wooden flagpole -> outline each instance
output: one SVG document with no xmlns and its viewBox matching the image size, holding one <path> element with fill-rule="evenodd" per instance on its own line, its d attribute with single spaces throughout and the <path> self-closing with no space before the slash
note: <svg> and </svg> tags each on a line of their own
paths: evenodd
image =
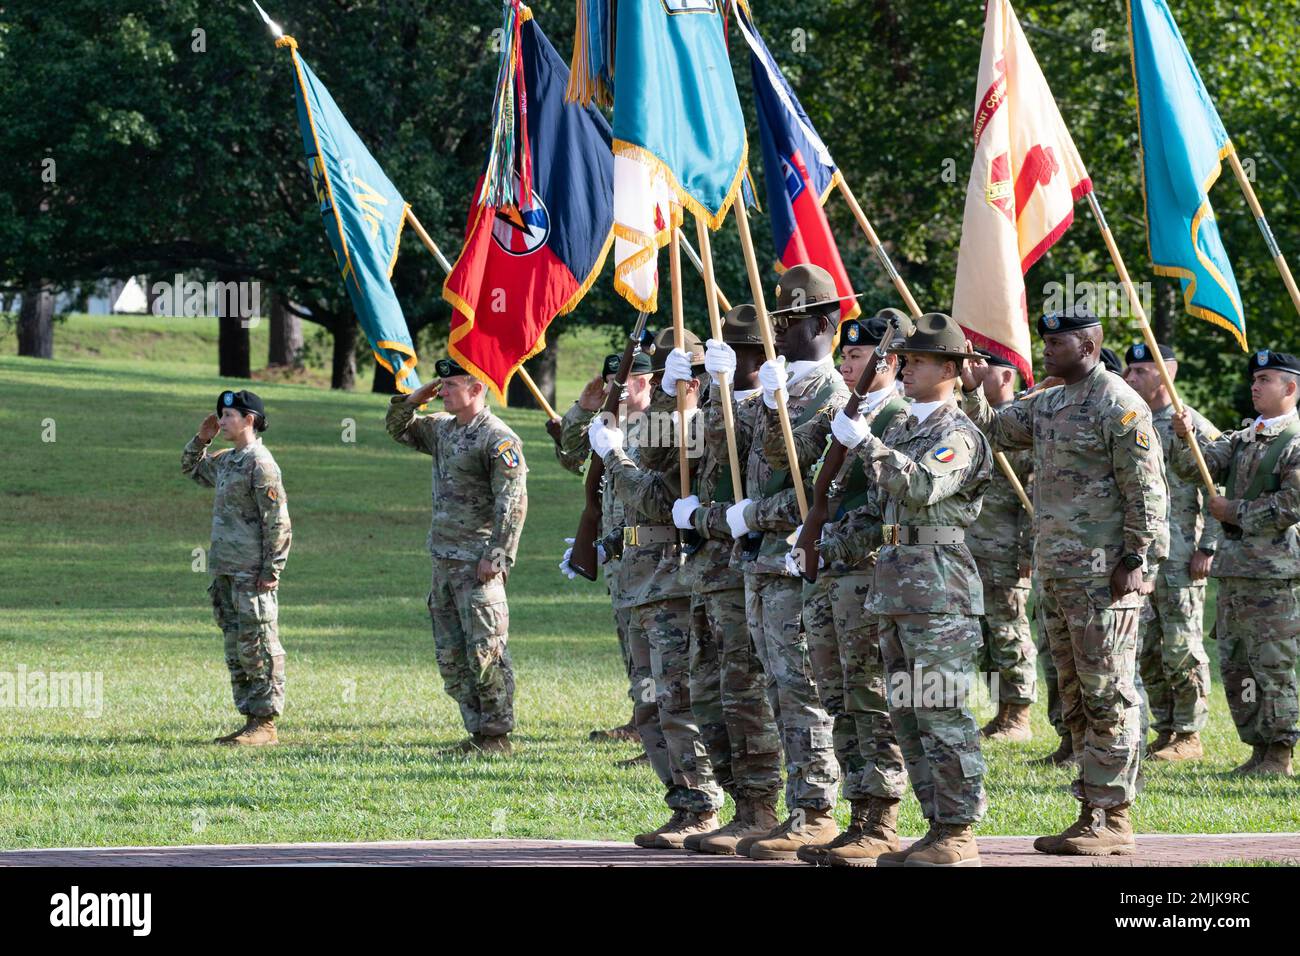
<svg viewBox="0 0 1300 956">
<path fill-rule="evenodd" d="M 701 270 L 705 284 L 711 335 L 716 341 L 722 341 L 723 335 L 718 306 L 727 300 L 716 288 L 708 227 L 704 220 L 696 216 L 697 238 L 700 248 Z M 732 386 L 725 372 L 718 376 L 733 492 L 733 500 L 741 500 L 744 496 L 744 486 L 735 432 Z"/>
<path fill-rule="evenodd" d="M 711 300 L 715 300 L 723 311 L 730 311 L 731 305 L 727 298 L 710 278 L 705 278 L 705 267 L 700 254 L 693 248 L 689 241 L 679 228 L 677 232 L 683 249 L 697 271 L 705 281 L 707 293 Z M 699 240 L 701 244 L 701 250 L 707 252 L 708 241 L 706 237 Z M 712 262 L 710 258 L 708 268 L 710 277 L 712 277 Z M 720 338 L 716 334 L 714 338 Z"/>
<path fill-rule="evenodd" d="M 684 325 L 681 282 L 680 243 L 681 231 L 675 228 L 670 237 L 669 250 L 671 281 L 671 294 L 674 348 L 680 350 L 684 348 Z M 676 388 L 676 399 L 679 433 L 679 465 L 680 497 L 687 497 L 690 491 L 690 465 L 687 452 L 687 437 L 686 396 L 684 383 L 678 382 Z"/>
<path fill-rule="evenodd" d="M 1300 291 L 1271 229 L 1253 188 L 1234 150 L 1228 153 L 1228 159 L 1271 255 L 1296 309 L 1300 313 Z"/>
</svg>

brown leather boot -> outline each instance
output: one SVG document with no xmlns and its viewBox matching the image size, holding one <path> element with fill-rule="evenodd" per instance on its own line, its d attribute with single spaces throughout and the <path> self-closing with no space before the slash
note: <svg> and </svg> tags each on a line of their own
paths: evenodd
<svg viewBox="0 0 1300 956">
<path fill-rule="evenodd" d="M 1030 721 L 1030 705 L 1024 704 L 1009 703 L 1005 704 L 1000 726 L 996 728 L 990 733 L 986 735 L 990 741 L 1026 742 L 1032 739 L 1032 731 Z"/>
<path fill-rule="evenodd" d="M 972 827 L 968 824 L 939 824 L 937 836 L 930 844 L 913 852 L 906 857 L 904 865 L 908 867 L 979 867 L 981 863 Z"/>
<path fill-rule="evenodd" d="M 635 835 L 633 843 L 640 848 L 657 848 L 657 837 L 662 833 L 681 825 L 687 815 L 686 811 L 675 810 L 667 822 L 655 830 Z"/>
<path fill-rule="evenodd" d="M 630 721 L 624 725 L 606 730 L 592 730 L 589 735 L 589 740 L 595 742 L 621 742 L 640 743 L 640 735 L 634 723 Z"/>
<path fill-rule="evenodd" d="M 694 852 L 702 852 L 701 844 L 704 839 L 714 837 L 727 837 L 745 828 L 748 812 L 746 801 L 742 798 L 735 798 L 735 813 L 731 821 L 713 830 L 688 834 L 683 841 L 682 848 Z"/>
<path fill-rule="evenodd" d="M 904 866 L 907 859 L 910 855 L 926 848 L 938 838 L 940 825 L 930 820 L 929 829 L 925 835 L 911 843 L 908 847 L 881 854 L 876 858 L 876 866 L 881 867 L 899 867 Z"/>
<path fill-rule="evenodd" d="M 228 741 L 227 745 L 248 746 L 273 746 L 279 743 L 273 716 L 263 717 L 254 716 L 247 727 Z"/>
<path fill-rule="evenodd" d="M 1165 746 L 1154 750 L 1148 754 L 1150 760 L 1175 762 L 1201 759 L 1204 755 L 1202 743 L 1198 732 L 1185 733 L 1175 732 Z"/>
<path fill-rule="evenodd" d="M 1061 765 L 1073 762 L 1074 758 L 1071 735 L 1067 734 L 1060 738 L 1060 744 L 1055 752 L 1029 761 L 1033 765 Z"/>
<path fill-rule="evenodd" d="M 775 811 L 776 797 L 747 799 L 743 801 L 745 816 L 743 826 L 727 834 L 722 833 L 705 836 L 700 843 L 700 851 L 708 854 L 748 856 L 749 846 L 775 831 L 780 823 Z"/>
<path fill-rule="evenodd" d="M 808 808 L 797 808 L 783 823 L 768 835 L 751 844 L 748 849 L 748 858 L 756 860 L 794 860 L 800 846 L 830 843 L 838 834 L 838 826 L 829 810 L 820 810 Z"/>
<path fill-rule="evenodd" d="M 797 852 L 799 859 L 815 864 L 854 867 L 874 867 L 882 854 L 900 850 L 896 831 L 899 801 L 873 797 L 863 801 L 854 801 L 852 821 L 848 829 L 825 847 L 806 847 Z"/>
<path fill-rule="evenodd" d="M 1246 775 L 1263 760 L 1267 747 L 1264 745 L 1253 745 L 1251 756 L 1242 764 L 1232 769 L 1229 773 L 1237 775 Z"/>
<path fill-rule="evenodd" d="M 1172 731 L 1164 730 L 1158 732 L 1156 739 L 1150 743 L 1146 749 L 1144 756 L 1149 759 L 1158 751 L 1168 746 L 1174 735 Z"/>
<path fill-rule="evenodd" d="M 451 756 L 478 752 L 482 737 L 476 733 L 452 745 L 440 749 L 435 752 L 435 756 Z"/>
<path fill-rule="evenodd" d="M 245 722 L 243 726 L 225 735 L 214 738 L 212 742 L 218 744 L 224 744 L 232 742 L 236 737 L 251 727 L 255 718 L 251 715 L 245 715 Z"/>
<path fill-rule="evenodd" d="M 1107 809 L 1093 808 L 1091 821 L 1083 833 L 1063 839 L 1058 852 L 1065 855 L 1104 856 L 1113 855 L 1130 855 L 1137 849 L 1126 803 Z"/>
<path fill-rule="evenodd" d="M 996 714 L 980 731 L 981 737 L 989 737 L 1000 731 L 1003 727 L 1008 705 L 1005 703 L 1000 703 Z"/>
<path fill-rule="evenodd" d="M 1293 745 L 1282 742 L 1276 742 L 1266 746 L 1262 760 L 1247 772 L 1250 776 L 1279 775 L 1289 777 L 1293 776 L 1293 765 L 1292 761 Z"/>
<path fill-rule="evenodd" d="M 703 813 L 686 813 L 678 825 L 667 829 L 657 835 L 654 846 L 658 849 L 683 849 L 686 838 L 693 835 L 703 836 L 718 829 L 720 821 L 716 810 Z"/>
<path fill-rule="evenodd" d="M 513 747 L 508 735 L 479 735 L 477 747 L 482 754 L 508 756 L 513 753 Z"/>
<path fill-rule="evenodd" d="M 1059 834 L 1041 836 L 1034 840 L 1033 848 L 1040 852 L 1050 854 L 1061 854 L 1061 845 L 1065 840 L 1082 834 L 1091 823 L 1093 816 L 1092 808 L 1086 803 L 1081 802 L 1079 817 Z"/>
</svg>

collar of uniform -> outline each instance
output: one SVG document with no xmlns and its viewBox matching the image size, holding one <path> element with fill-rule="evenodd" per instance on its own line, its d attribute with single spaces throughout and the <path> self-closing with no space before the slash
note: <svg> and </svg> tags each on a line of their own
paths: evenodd
<svg viewBox="0 0 1300 956">
<path fill-rule="evenodd" d="M 738 404 L 748 399 L 760 391 L 759 387 L 754 389 L 732 390 L 733 401 Z"/>
<path fill-rule="evenodd" d="M 867 412 L 873 410 L 889 398 L 897 394 L 892 382 L 877 390 L 868 392 L 865 399 Z"/>
<path fill-rule="evenodd" d="M 470 422 L 463 426 L 459 426 L 459 420 L 456 419 L 457 426 L 468 429 L 471 429 L 483 423 L 487 416 L 491 414 L 490 409 L 485 405 L 484 407 Z"/>
<path fill-rule="evenodd" d="M 1291 424 L 1297 417 L 1297 412 L 1293 411 L 1284 415 L 1266 419 L 1257 417 L 1250 427 L 1250 431 L 1253 436 L 1264 437 L 1272 437 L 1278 434 Z"/>
<path fill-rule="evenodd" d="M 1173 414 L 1173 404 L 1170 402 L 1161 408 L 1151 412 L 1153 421 L 1159 421 L 1172 420 Z"/>
<path fill-rule="evenodd" d="M 262 444 L 261 437 L 254 437 L 251 441 L 242 448 L 232 448 L 231 452 L 238 456 L 242 456 L 254 450 Z"/>
<path fill-rule="evenodd" d="M 815 360 L 802 360 L 791 363 L 788 367 L 787 389 L 791 389 L 805 381 L 813 379 L 818 370 L 829 372 L 834 370 L 833 357 L 828 355 L 821 359 Z"/>
<path fill-rule="evenodd" d="M 928 419 L 937 411 L 949 403 L 942 400 L 934 402 L 922 403 L 914 402 L 910 407 L 909 412 L 909 416 L 916 420 L 917 424 L 923 424 Z"/>
</svg>

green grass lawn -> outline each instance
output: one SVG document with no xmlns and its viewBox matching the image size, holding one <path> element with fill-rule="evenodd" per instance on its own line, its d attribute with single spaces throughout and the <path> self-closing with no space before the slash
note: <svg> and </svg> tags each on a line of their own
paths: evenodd
<svg viewBox="0 0 1300 956">
<path fill-rule="evenodd" d="M 283 470 L 296 536 L 281 591 L 281 635 L 287 650 L 288 700 L 280 748 L 249 752 L 211 746 L 207 739 L 236 726 L 221 648 L 205 595 L 206 575 L 191 570 L 193 548 L 207 546 L 212 493 L 179 476 L 179 452 L 226 383 L 214 377 L 214 325 L 188 345 L 139 342 L 118 316 L 60 326 L 53 363 L 0 355 L 0 670 L 101 672 L 104 710 L 97 718 L 73 709 L 0 708 L 0 847 L 491 837 L 623 839 L 665 817 L 657 782 L 646 768 L 619 772 L 611 764 L 632 749 L 587 743 L 588 730 L 623 722 L 628 712 L 624 680 L 603 586 L 562 577 L 555 566 L 580 507 L 580 484 L 556 464 L 538 412 L 507 410 L 503 416 L 522 436 L 530 466 L 530 508 L 519 561 L 509 587 L 517 684 L 518 752 L 512 760 L 440 757 L 434 751 L 463 736 L 454 704 L 440 689 L 426 608 L 429 460 L 392 444 L 382 428 L 386 397 L 259 382 L 272 424 L 265 437 Z M 1209 759 L 1193 767 L 1152 767 L 1135 818 L 1142 831 L 1300 830 L 1297 782 L 1226 779 L 1221 774 L 1243 758 L 1217 687 L 1206 742 Z M 1056 745 L 1041 703 L 1035 712 L 1035 744 L 988 746 L 990 812 L 980 833 L 1054 832 L 1075 817 L 1066 770 L 1028 768 L 1024 760 Z M 606 348 L 602 336 L 560 340 L 560 407 L 565 408 Z M 909 834 L 924 830 L 910 797 L 901 823 Z M 344 418 L 356 420 L 356 443 L 341 441 Z M 56 441 L 41 441 L 51 419 Z"/>
</svg>

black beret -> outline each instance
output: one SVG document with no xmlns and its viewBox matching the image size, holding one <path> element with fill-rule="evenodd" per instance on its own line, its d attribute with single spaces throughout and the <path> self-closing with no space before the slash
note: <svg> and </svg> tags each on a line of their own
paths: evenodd
<svg viewBox="0 0 1300 956">
<path fill-rule="evenodd" d="M 1256 371 L 1264 369 L 1276 369 L 1300 375 L 1300 361 L 1294 355 L 1265 349 L 1257 351 L 1251 357 L 1248 364 L 1248 377 L 1253 375 Z"/>
<path fill-rule="evenodd" d="M 217 412 L 218 416 L 226 408 L 232 408 L 247 414 L 255 414 L 265 420 L 265 412 L 263 403 L 259 396 L 248 390 L 232 391 L 228 390 L 220 393 L 217 402 Z"/>
<path fill-rule="evenodd" d="M 1145 342 L 1138 342 L 1131 345 L 1125 353 L 1125 364 L 1130 365 L 1137 363 L 1154 362 L 1154 357 Z M 1161 355 L 1165 362 L 1177 361 L 1174 351 L 1171 347 L 1163 344 L 1158 344 Z"/>
<path fill-rule="evenodd" d="M 864 319 L 852 319 L 842 322 L 840 326 L 840 349 L 851 347 L 866 346 L 874 347 L 881 342 L 888 328 L 886 320 L 877 316 Z"/>
<path fill-rule="evenodd" d="M 1100 326 L 1100 319 L 1089 310 L 1082 307 L 1072 307 L 1066 310 L 1049 313 L 1041 317 L 1037 322 L 1038 333 L 1042 335 L 1076 331 L 1092 327 Z"/>
<path fill-rule="evenodd" d="M 453 359 L 449 358 L 438 359 L 435 365 L 436 374 L 440 378 L 446 378 L 454 376 L 461 376 L 470 374 Z"/>
<path fill-rule="evenodd" d="M 1108 371 L 1118 375 L 1122 375 L 1123 369 L 1118 355 L 1111 349 L 1104 347 L 1100 350 L 1100 361 Z"/>
</svg>

